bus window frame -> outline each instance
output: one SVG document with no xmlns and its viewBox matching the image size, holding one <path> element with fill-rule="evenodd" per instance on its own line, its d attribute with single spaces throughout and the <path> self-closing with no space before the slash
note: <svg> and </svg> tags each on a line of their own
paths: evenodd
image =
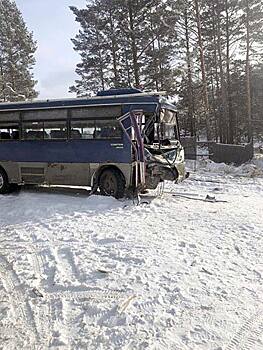
<svg viewBox="0 0 263 350">
<path fill-rule="evenodd" d="M 112 121 L 116 121 L 116 126 L 118 126 L 117 116 L 109 118 L 102 117 L 98 118 L 72 118 L 71 114 L 72 108 L 67 108 L 67 119 L 40 119 L 36 120 L 32 118 L 33 119 L 23 120 L 23 111 L 21 114 L 21 118 L 19 124 L 20 125 L 19 132 L 19 138 L 17 141 L 29 142 L 44 141 L 50 142 L 51 141 L 61 142 L 84 141 L 108 141 L 106 140 L 113 141 L 123 141 L 123 132 L 120 126 L 121 135 L 118 137 L 112 137 L 86 138 L 79 138 L 79 139 L 71 137 L 71 130 L 72 132 L 71 123 L 73 121 L 93 121 L 96 128 L 96 121 L 105 121 L 103 122 Z M 65 122 L 66 126 L 66 138 L 60 139 L 50 138 L 45 138 L 45 123 L 49 122 Z M 28 123 L 43 123 L 43 134 L 41 139 L 28 139 L 24 138 L 24 124 Z"/>
</svg>

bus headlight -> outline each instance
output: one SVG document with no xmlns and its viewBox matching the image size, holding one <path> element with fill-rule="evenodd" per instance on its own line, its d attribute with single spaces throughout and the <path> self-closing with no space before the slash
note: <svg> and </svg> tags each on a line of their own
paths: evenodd
<svg viewBox="0 0 263 350">
<path fill-rule="evenodd" d="M 173 164 L 176 160 L 177 156 L 177 149 L 175 149 L 169 152 L 165 153 L 164 157 L 171 163 Z"/>
</svg>

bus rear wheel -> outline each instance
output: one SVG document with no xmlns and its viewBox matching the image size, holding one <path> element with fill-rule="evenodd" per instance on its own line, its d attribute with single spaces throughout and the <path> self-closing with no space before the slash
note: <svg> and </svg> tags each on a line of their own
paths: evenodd
<svg viewBox="0 0 263 350">
<path fill-rule="evenodd" d="M 0 194 L 6 194 L 10 192 L 10 186 L 6 172 L 2 169 L 0 167 Z"/>
<path fill-rule="evenodd" d="M 124 179 L 122 175 L 118 170 L 114 169 L 105 169 L 101 174 L 99 178 L 99 187 L 101 194 L 105 195 L 106 196 L 112 196 L 116 198 L 117 199 L 122 198 L 124 197 L 125 189 L 125 183 Z"/>
</svg>

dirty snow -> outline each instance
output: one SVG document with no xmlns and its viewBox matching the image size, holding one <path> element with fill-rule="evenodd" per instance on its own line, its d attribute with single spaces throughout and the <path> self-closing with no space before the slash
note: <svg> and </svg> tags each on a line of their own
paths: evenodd
<svg viewBox="0 0 263 350">
<path fill-rule="evenodd" d="M 159 349 L 197 350 L 248 349 L 263 349 L 262 287 L 263 267 L 262 262 L 263 194 L 262 159 L 257 159 L 251 163 L 238 168 L 202 161 L 198 165 L 189 179 L 180 185 L 166 184 L 164 194 L 156 198 L 149 195 L 143 197 L 139 207 L 135 203 L 97 196 L 87 197 L 82 190 L 44 189 L 40 191 L 25 189 L 18 194 L 0 197 L 0 348 L 5 350 L 16 349 Z"/>
</svg>

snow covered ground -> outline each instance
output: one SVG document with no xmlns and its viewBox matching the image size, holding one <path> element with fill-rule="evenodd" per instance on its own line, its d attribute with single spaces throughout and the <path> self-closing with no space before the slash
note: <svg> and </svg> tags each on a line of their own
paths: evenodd
<svg viewBox="0 0 263 350">
<path fill-rule="evenodd" d="M 228 350 L 263 349 L 263 266 L 262 262 L 263 248 L 263 158 L 257 158 L 250 164 L 239 168 L 202 161 L 189 179 L 180 185 L 166 184 L 164 194 L 157 198 L 145 196 L 139 206 L 127 200 L 123 201 L 97 196 L 87 197 L 82 191 L 46 189 L 40 191 L 25 189 L 18 194 L 0 197 L 0 348 L 5 350 L 20 349 L 129 349 Z"/>
</svg>

